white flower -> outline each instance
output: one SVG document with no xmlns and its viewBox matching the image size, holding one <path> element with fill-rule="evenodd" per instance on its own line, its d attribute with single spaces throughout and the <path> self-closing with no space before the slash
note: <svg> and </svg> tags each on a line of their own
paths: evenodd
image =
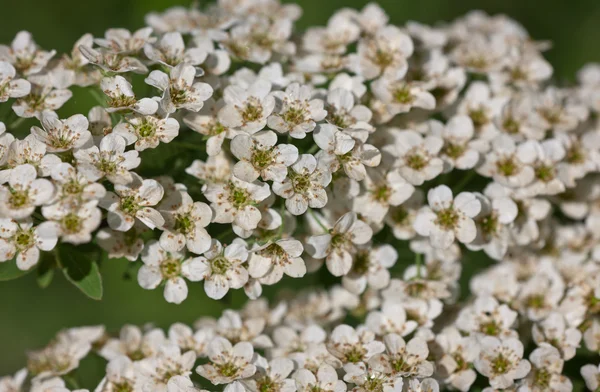
<svg viewBox="0 0 600 392">
<path fill-rule="evenodd" d="M 43 207 L 42 212 L 45 218 L 49 219 L 55 225 L 55 229 L 63 242 L 75 244 L 80 244 L 90 242 L 92 238 L 91 233 L 97 229 L 101 222 L 102 218 L 102 214 L 101 209 L 97 208 L 98 200 L 93 200 L 74 205 L 62 204 L 55 204 Z"/>
<path fill-rule="evenodd" d="M 134 32 L 133 34 L 128 30 L 121 28 L 113 28 L 106 30 L 104 38 L 97 38 L 93 41 L 98 45 L 111 51 L 111 52 L 120 54 L 129 53 L 134 54 L 142 49 L 146 43 L 152 43 L 157 39 L 151 36 L 153 30 L 149 27 L 144 27 Z"/>
<path fill-rule="evenodd" d="M 282 279 L 284 273 L 290 277 L 299 278 L 304 276 L 306 272 L 306 267 L 304 261 L 301 257 L 304 250 L 301 241 L 291 239 L 280 239 L 257 248 L 252 249 L 248 263 L 248 271 L 251 277 L 255 278 L 262 284 L 268 285 L 276 283 Z"/>
<path fill-rule="evenodd" d="M 499 339 L 495 337 L 488 336 L 481 339 L 481 351 L 479 356 L 474 363 L 476 369 L 483 375 L 489 378 L 490 385 L 494 388 L 507 388 L 513 385 L 515 379 L 520 379 L 524 377 L 529 373 L 531 366 L 527 360 L 522 359 L 523 355 L 523 345 L 518 339 L 514 338 Z"/>
<path fill-rule="evenodd" d="M 77 204 L 81 202 L 93 201 L 97 201 L 105 196 L 106 191 L 103 185 L 92 181 L 68 163 L 62 162 L 52 168 L 51 175 L 56 191 L 55 195 L 52 200 L 53 203 L 57 203 L 64 206 Z M 43 206 L 42 211 L 47 208 Z"/>
<path fill-rule="evenodd" d="M 505 135 L 501 135 L 492 140 L 492 150 L 484 156 L 485 161 L 483 165 L 477 169 L 478 173 L 492 178 L 500 184 L 514 188 L 522 187 L 531 183 L 533 180 L 535 173 L 531 165 L 535 160 L 536 154 L 533 143 L 522 143 L 517 146 L 514 140 L 509 136 Z"/>
<path fill-rule="evenodd" d="M 205 292 L 211 299 L 219 299 L 223 298 L 230 288 L 238 289 L 244 286 L 247 282 L 249 277 L 248 272 L 243 265 L 246 261 L 248 257 L 248 251 L 243 240 L 236 239 L 224 249 L 219 241 L 213 239 L 211 248 L 198 258 L 202 263 L 202 265 L 195 264 L 199 271 L 198 272 L 203 274 Z"/>
<path fill-rule="evenodd" d="M 390 281 L 390 274 L 389 269 L 395 264 L 398 257 L 396 250 L 390 244 L 384 244 L 379 246 L 360 249 L 353 256 L 353 263 L 351 268 L 347 275 L 343 276 L 342 281 L 342 285 L 349 291 L 356 294 L 360 294 L 364 292 L 368 286 L 372 289 L 378 290 L 387 287 Z"/>
<path fill-rule="evenodd" d="M 126 184 L 133 181 L 133 174 L 129 171 L 137 167 L 141 162 L 138 151 L 132 150 L 126 152 L 126 141 L 121 136 L 114 134 L 110 134 L 101 139 L 99 147 L 93 146 L 89 148 L 75 151 L 74 156 L 77 161 L 77 169 L 84 175 L 91 180 L 98 180 L 104 177 L 114 184 Z"/>
<path fill-rule="evenodd" d="M 532 335 L 535 342 L 539 345 L 544 342 L 549 343 L 559 349 L 564 359 L 569 360 L 575 356 L 577 347 L 579 349 L 582 333 L 577 328 L 567 325 L 564 315 L 558 312 L 552 312 L 543 320 L 534 325 L 532 329 Z"/>
<path fill-rule="evenodd" d="M 149 76 L 145 79 L 146 83 L 164 92 L 160 102 L 161 108 L 167 113 L 173 113 L 179 109 L 184 109 L 197 112 L 203 107 L 204 102 L 212 96 L 213 90 L 209 84 L 200 82 L 193 83 L 196 74 L 196 70 L 192 65 L 185 63 L 181 63 L 171 69 L 169 75 L 161 71 L 156 70 L 151 72 Z"/>
<path fill-rule="evenodd" d="M 407 315 L 403 306 L 398 303 L 393 303 L 393 301 L 384 301 L 380 311 L 376 310 L 369 313 L 366 318 L 366 326 L 380 336 L 382 336 L 393 333 L 401 336 L 405 336 L 413 332 L 418 327 L 418 323 L 414 320 L 407 320 Z"/>
<path fill-rule="evenodd" d="M 438 363 L 438 369 L 445 382 L 455 388 L 463 392 L 468 392 L 471 386 L 475 381 L 477 374 L 471 367 L 474 360 L 478 357 L 479 351 L 479 346 L 476 340 L 471 337 L 463 337 L 455 327 L 447 327 L 438 334 L 435 339 L 436 344 L 440 347 L 443 353 Z"/>
<path fill-rule="evenodd" d="M 270 93 L 271 87 L 271 83 L 263 79 L 258 79 L 246 89 L 237 85 L 233 85 L 226 87 L 223 93 L 223 98 L 226 104 L 218 113 L 218 118 L 221 123 L 228 127 L 251 134 L 263 129 L 267 123 L 267 119 L 274 109 L 275 105 L 275 98 Z"/>
<path fill-rule="evenodd" d="M 197 367 L 196 372 L 213 383 L 213 385 L 228 384 L 235 380 L 246 379 L 252 376 L 256 371 L 256 366 L 251 363 L 254 352 L 252 345 L 248 342 L 240 342 L 233 345 L 226 339 L 222 337 L 215 337 L 209 345 L 208 350 L 209 363 Z"/>
<path fill-rule="evenodd" d="M 245 230 L 252 230 L 256 228 L 262 216 L 260 211 L 255 205 L 259 202 L 266 199 L 270 194 L 269 184 L 257 182 L 252 183 L 239 180 L 235 176 L 231 176 L 230 180 L 225 183 L 216 183 L 208 184 L 207 188 L 204 192 L 205 197 L 211 202 L 211 206 L 215 212 L 214 222 L 221 223 L 231 223 Z"/>
<path fill-rule="evenodd" d="M 131 360 L 126 356 L 119 356 L 110 360 L 106 366 L 106 376 L 103 378 L 98 387 L 99 390 L 118 390 L 118 388 L 128 388 L 132 390 L 139 389 L 142 387 L 141 382 L 143 378 L 141 376 L 136 370 Z"/>
<path fill-rule="evenodd" d="M 443 161 L 438 156 L 444 144 L 441 138 L 434 136 L 427 136 L 424 138 L 418 133 L 412 130 L 406 130 L 395 133 L 395 143 L 389 146 L 386 150 L 390 152 L 397 159 L 394 165 L 398 167 L 403 178 L 413 185 L 421 185 L 425 181 L 431 180 L 440 174 L 443 170 Z"/>
<path fill-rule="evenodd" d="M 591 391 L 596 391 L 600 386 L 600 364 L 599 366 L 588 364 L 583 366 L 580 370 L 581 375 L 583 378 L 587 387 Z"/>
<path fill-rule="evenodd" d="M 27 80 L 16 78 L 16 72 L 14 67 L 9 63 L 5 61 L 0 61 L 0 102 L 5 102 L 10 98 L 19 98 L 28 95 L 31 89 L 31 85 Z"/>
<path fill-rule="evenodd" d="M 91 64 L 95 64 L 108 73 L 124 73 L 131 72 L 139 74 L 146 74 L 148 69 L 138 58 L 117 53 L 104 49 L 100 49 L 96 50 L 84 45 L 78 47 L 81 53 Z"/>
<path fill-rule="evenodd" d="M 253 378 L 242 381 L 245 387 L 251 392 L 260 392 L 267 388 L 272 392 L 294 392 L 296 389 L 295 381 L 288 377 L 294 369 L 294 363 L 291 359 L 283 358 L 275 358 L 267 362 L 263 357 L 259 357 L 255 362 L 257 371 Z"/>
<path fill-rule="evenodd" d="M 17 166 L 11 170 L 9 175 L 8 184 L 0 186 L 0 212 L 2 216 L 17 219 L 22 219 L 28 217 L 32 214 L 36 207 L 48 203 L 54 195 L 55 190 L 53 184 L 49 181 L 45 179 L 38 179 L 36 170 L 34 166 L 27 164 Z"/>
<path fill-rule="evenodd" d="M 443 139 L 444 143 L 439 155 L 444 159 L 446 166 L 445 172 L 455 168 L 462 170 L 472 169 L 478 164 L 480 157 L 479 151 L 483 149 L 481 140 L 473 139 L 474 133 L 473 123 L 469 117 L 462 115 L 457 115 L 448 120 L 445 126 L 434 120 L 430 120 L 431 133 Z"/>
<path fill-rule="evenodd" d="M 480 334 L 497 337 L 508 336 L 515 336 L 516 332 L 512 329 L 517 318 L 518 314 L 505 304 L 499 304 L 495 298 L 486 295 L 477 298 L 473 305 L 463 308 L 459 314 L 456 323 L 457 328 L 463 331 L 473 334 Z"/>
<path fill-rule="evenodd" d="M 143 179 L 134 173 L 132 182 L 125 185 L 117 184 L 114 188 L 114 192 L 107 192 L 106 196 L 100 201 L 100 206 L 108 210 L 107 221 L 110 227 L 115 230 L 122 231 L 127 231 L 134 225 L 136 218 L 150 228 L 161 227 L 164 223 L 164 219 L 157 210 L 150 207 L 156 205 L 162 199 L 164 192 L 163 188 L 156 180 L 148 179 Z"/>
<path fill-rule="evenodd" d="M 366 170 L 365 166 L 371 167 L 375 167 L 379 165 L 381 160 L 381 154 L 379 150 L 372 145 L 365 143 L 369 134 L 363 130 L 359 130 L 349 129 L 345 131 L 340 131 L 334 126 L 330 124 L 322 124 L 316 130 L 314 136 L 314 142 L 323 150 L 315 156 L 321 164 L 327 166 L 332 173 L 343 167 L 346 174 L 351 180 L 362 181 L 366 175 Z"/>
<path fill-rule="evenodd" d="M 197 113 L 191 112 L 186 115 L 183 119 L 184 123 L 193 130 L 201 134 L 207 139 L 206 144 L 206 151 L 209 156 L 215 156 L 222 152 L 223 143 L 225 139 L 231 139 L 238 133 L 223 125 L 218 119 L 217 115 L 219 111 L 225 104 L 222 99 L 216 101 L 210 97 L 204 104 L 201 110 Z"/>
<path fill-rule="evenodd" d="M 178 136 L 179 132 L 179 124 L 175 118 L 167 118 L 163 119 L 153 116 L 133 116 L 128 118 L 125 122 L 121 122 L 114 127 L 113 132 L 118 135 L 122 136 L 126 140 L 127 144 L 134 144 L 136 151 L 142 151 L 149 148 L 156 148 L 159 144 L 159 142 L 168 143 Z"/>
<path fill-rule="evenodd" d="M 133 227 L 126 232 L 107 229 L 103 229 L 99 230 L 96 236 L 96 240 L 101 248 L 107 252 L 109 258 L 119 258 L 123 257 L 130 261 L 136 261 L 139 255 L 142 251 L 144 247 L 144 241 L 140 235 L 149 229 L 146 226 L 140 222 L 136 222 Z"/>
<path fill-rule="evenodd" d="M 259 176 L 265 181 L 271 181 L 282 182 L 286 178 L 288 171 L 288 167 L 297 161 L 298 157 L 298 148 L 291 144 L 281 144 L 277 145 L 277 135 L 272 131 L 260 131 L 251 136 L 243 134 L 235 136 L 231 143 L 231 151 L 234 156 L 240 160 L 234 165 L 233 174 L 238 178 L 244 181 L 251 182 L 256 180 Z"/>
<path fill-rule="evenodd" d="M 155 357 L 158 353 L 159 349 L 167 343 L 167 339 L 163 330 L 156 328 L 152 328 L 144 332 L 139 327 L 126 324 L 120 330 L 118 337 L 108 339 L 99 351 L 98 354 L 107 360 L 110 361 L 120 357 L 125 356 L 137 362 L 145 358 Z"/>
<path fill-rule="evenodd" d="M 150 98 L 143 98 L 137 101 L 131 85 L 124 77 L 118 75 L 113 77 L 107 77 L 103 78 L 100 85 L 102 90 L 108 97 L 108 101 L 107 102 L 108 108 L 106 109 L 109 113 L 123 111 L 133 111 L 142 115 L 150 115 L 155 113 L 158 108 L 158 103 L 154 100 Z"/>
<path fill-rule="evenodd" d="M 71 149 L 84 147 L 91 138 L 91 134 L 88 130 L 88 121 L 86 117 L 80 114 L 74 115 L 65 120 L 60 120 L 55 112 L 46 110 L 42 112 L 41 121 L 43 129 L 36 126 L 31 127 L 31 132 L 37 139 L 46 144 L 48 152 L 63 152 Z"/>
<path fill-rule="evenodd" d="M 313 90 L 310 86 L 293 83 L 286 87 L 286 91 L 277 91 L 272 94 L 276 99 L 276 106 L 273 114 L 267 118 L 267 123 L 269 127 L 280 133 L 287 133 L 292 137 L 298 139 L 302 139 L 306 137 L 306 133 L 310 132 L 315 128 L 316 123 L 324 119 L 328 112 L 323 109 L 323 101 L 319 99 L 311 99 L 313 95 Z"/>
<path fill-rule="evenodd" d="M 566 151 L 558 139 L 547 139 L 541 142 L 533 141 L 528 141 L 523 144 L 532 145 L 528 148 L 534 155 L 532 164 L 534 172 L 534 178 L 532 183 L 519 191 L 528 196 L 547 195 L 555 195 L 564 192 L 565 185 L 558 175 L 558 164 L 565 157 Z"/>
<path fill-rule="evenodd" d="M 11 259 L 16 256 L 16 265 L 21 270 L 28 270 L 38 263 L 40 255 L 40 251 L 51 251 L 55 246 L 58 239 L 58 234 L 55 227 L 49 222 L 45 222 L 39 225 L 34 227 L 32 222 L 29 220 L 18 221 L 4 218 L 0 220 L 0 262 L 4 262 Z"/>
<path fill-rule="evenodd" d="M 470 243 L 475 239 L 477 232 L 473 218 L 480 212 L 481 204 L 474 194 L 467 192 L 460 193 L 454 198 L 453 198 L 451 189 L 444 185 L 442 185 L 429 190 L 428 195 L 429 207 L 423 207 L 419 212 L 415 220 L 414 225 L 415 230 L 422 236 L 429 236 L 432 246 L 439 248 L 447 248 L 452 245 L 456 237 L 461 243 Z"/>
<path fill-rule="evenodd" d="M 370 367 L 375 370 L 388 375 L 396 375 L 404 377 L 428 377 L 432 375 L 434 369 L 432 363 L 426 360 L 429 353 L 429 350 L 426 343 L 423 339 L 416 337 L 406 343 L 403 338 L 396 334 L 389 334 L 384 337 L 384 342 L 386 349 L 385 353 L 373 356 L 368 362 Z"/>
<path fill-rule="evenodd" d="M 412 108 L 420 108 L 428 110 L 434 109 L 436 105 L 436 101 L 433 95 L 422 85 L 418 82 L 409 82 L 387 77 L 380 77 L 372 83 L 372 90 L 375 97 L 383 103 L 383 111 L 378 112 L 380 122 L 386 122 L 390 120 L 398 114 L 410 112 Z"/>
<path fill-rule="evenodd" d="M 309 154 L 301 154 L 296 162 L 292 165 L 288 171 L 288 175 L 282 182 L 273 182 L 273 192 L 278 195 L 286 199 L 285 204 L 288 211 L 295 215 L 301 215 L 309 208 L 323 208 L 327 203 L 327 195 L 324 188 L 331 182 L 332 177 L 330 172 L 324 167 L 319 165 L 315 157 Z"/>
<path fill-rule="evenodd" d="M 41 117 L 41 113 L 45 110 L 55 111 L 62 107 L 72 96 L 72 92 L 67 89 L 56 89 L 50 84 L 45 84 L 41 85 L 37 84 L 32 84 L 30 93 L 27 95 L 16 99 L 12 106 L 13 111 L 20 117 L 24 118 Z"/>
<path fill-rule="evenodd" d="M 375 334 L 365 327 L 360 327 L 356 329 L 346 324 L 340 324 L 334 328 L 330 335 L 327 345 L 327 350 L 344 363 L 353 363 L 366 362 L 374 355 L 379 354 L 386 349 L 383 343 L 375 339 Z"/>
<path fill-rule="evenodd" d="M 554 347 L 548 344 L 543 344 L 531 353 L 529 358 L 531 362 L 532 368 L 527 378 L 523 380 L 520 389 L 527 390 L 526 387 L 530 390 L 550 390 L 564 392 L 572 391 L 573 386 L 570 380 L 561 374 L 563 368 L 564 362 L 558 350 Z"/>
<path fill-rule="evenodd" d="M 366 79 L 372 79 L 381 75 L 392 77 L 392 78 L 399 74 L 405 74 L 408 67 L 407 58 L 411 56 L 413 52 L 413 43 L 410 37 L 395 26 L 389 25 L 379 29 L 371 36 L 360 40 L 358 44 L 356 57 L 351 62 L 351 68 L 358 74 L 362 76 Z"/>
<path fill-rule="evenodd" d="M 363 184 L 364 188 L 364 192 L 353 200 L 353 209 L 358 213 L 363 215 L 370 221 L 378 223 L 383 221 L 389 213 L 391 207 L 398 206 L 402 204 L 412 196 L 416 188 L 410 184 L 399 174 L 398 170 L 391 170 L 386 173 L 376 170 L 368 172 Z"/>
<path fill-rule="evenodd" d="M 143 359 L 140 365 L 140 372 L 144 377 L 144 384 L 142 388 L 143 391 L 172 392 L 166 389 L 170 379 L 180 376 L 189 377 L 196 358 L 195 352 L 190 350 L 183 353 L 177 345 L 167 342 L 160 346 L 155 356 Z"/>
<path fill-rule="evenodd" d="M 138 281 L 141 287 L 149 290 L 154 289 L 159 286 L 162 282 L 166 282 L 164 289 L 164 296 L 167 302 L 179 304 L 187 298 L 188 292 L 187 286 L 183 277 L 191 281 L 198 281 L 203 279 L 202 270 L 200 266 L 201 262 L 200 258 L 192 258 L 184 259 L 184 254 L 179 252 L 173 252 L 167 251 L 161 247 L 159 242 L 152 240 L 145 247 L 142 256 L 143 265 L 138 272 Z"/>
<path fill-rule="evenodd" d="M 347 388 L 346 384 L 341 380 L 338 379 L 338 375 L 333 367 L 327 364 L 324 364 L 317 368 L 319 369 L 314 373 L 304 368 L 298 369 L 292 376 L 296 382 L 296 390 L 299 392 L 309 392 L 317 389 L 326 392 L 345 392 Z"/>
<path fill-rule="evenodd" d="M 360 362 L 361 363 L 346 363 L 343 367 L 345 372 L 344 379 L 347 383 L 355 384 L 355 386 L 352 390 L 356 392 L 375 392 L 379 390 L 389 392 L 398 392 L 402 391 L 403 381 L 402 377 L 389 376 L 373 370 L 364 363 Z"/>
<path fill-rule="evenodd" d="M 160 211 L 165 220 L 164 230 L 160 238 L 161 247 L 169 252 L 180 251 L 185 247 L 191 252 L 197 254 L 202 254 L 210 248 L 211 242 L 211 238 L 205 228 L 212 220 L 213 212 L 207 204 L 200 202 L 194 202 L 188 193 L 180 191 L 174 193 L 161 203 L 161 207 Z"/>
<path fill-rule="evenodd" d="M 4 45 L 0 45 L 0 61 L 4 61 L 10 63 L 17 69 L 18 73 L 27 76 L 35 74 L 45 68 L 51 58 L 55 55 L 56 51 L 44 51 L 38 48 L 32 37 L 31 33 L 24 31 L 20 31 L 14 38 L 10 47 Z"/>
<path fill-rule="evenodd" d="M 469 87 L 465 94 L 464 98 L 457 109 L 458 114 L 465 115 L 470 117 L 475 128 L 475 131 L 479 137 L 485 140 L 491 140 L 499 134 L 494 119 L 499 116 L 506 101 L 506 98 L 501 96 L 493 97 L 489 86 L 483 82 L 474 82 Z"/>
<path fill-rule="evenodd" d="M 515 220 L 519 212 L 517 204 L 508 196 L 501 185 L 496 183 L 491 183 L 485 188 L 484 193 L 490 198 L 477 196 L 481 204 L 481 210 L 475 220 L 477 228 L 477 236 L 467 247 L 472 250 L 478 250 L 483 249 L 487 255 L 496 260 L 501 260 L 505 255 L 508 249 L 511 233 L 509 227 L 511 223 Z"/>
<path fill-rule="evenodd" d="M 185 44 L 181 33 L 177 32 L 167 32 L 155 44 L 147 43 L 144 46 L 144 53 L 149 59 L 153 61 L 169 67 L 174 67 L 183 62 L 196 66 L 204 62 L 208 55 L 207 49 L 200 47 L 185 48 Z"/>
<path fill-rule="evenodd" d="M 307 252 L 313 257 L 319 259 L 326 258 L 327 269 L 335 276 L 342 276 L 348 274 L 352 267 L 353 263 L 352 255 L 356 250 L 356 245 L 362 245 L 367 243 L 371 239 L 373 232 L 371 228 L 365 223 L 357 218 L 357 215 L 353 212 L 348 212 L 339 218 L 331 230 L 327 233 L 314 236 L 308 237 L 306 241 L 307 245 Z"/>
<path fill-rule="evenodd" d="M 326 104 L 327 115 L 326 119 L 329 123 L 334 125 L 341 129 L 351 128 L 356 129 L 364 129 L 370 132 L 374 131 L 374 127 L 370 123 L 372 116 L 372 112 L 368 107 L 359 104 L 355 106 L 355 98 L 349 89 L 339 87 L 331 89 L 331 86 L 328 92 Z"/>
<path fill-rule="evenodd" d="M 5 392 L 21 391 L 26 378 L 27 378 L 27 369 L 21 369 L 14 374 L 14 376 L 5 376 L 0 378 L 0 391 Z"/>
</svg>

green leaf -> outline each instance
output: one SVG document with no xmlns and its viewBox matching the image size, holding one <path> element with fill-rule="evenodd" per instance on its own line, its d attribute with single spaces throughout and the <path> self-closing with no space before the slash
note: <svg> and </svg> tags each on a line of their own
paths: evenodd
<svg viewBox="0 0 600 392">
<path fill-rule="evenodd" d="M 94 252 L 88 252 L 84 253 L 71 246 L 61 244 L 57 253 L 57 261 L 61 267 L 66 278 L 69 281 L 85 294 L 89 297 L 95 300 L 101 300 L 103 293 L 102 278 L 98 268 L 98 264 L 94 261 L 97 254 Z"/>
<path fill-rule="evenodd" d="M 0 281 L 7 281 L 19 278 L 33 271 L 36 268 L 32 267 L 31 269 L 24 271 L 20 270 L 16 265 L 16 261 L 12 260 L 0 263 Z"/>
</svg>

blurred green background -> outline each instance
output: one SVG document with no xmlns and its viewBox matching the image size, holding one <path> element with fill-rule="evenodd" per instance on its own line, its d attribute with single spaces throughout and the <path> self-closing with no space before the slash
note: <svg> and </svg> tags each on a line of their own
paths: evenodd
<svg viewBox="0 0 600 392">
<path fill-rule="evenodd" d="M 191 322 L 201 315 L 217 314 L 229 303 L 218 303 L 205 297 L 201 284 L 191 284 L 188 300 L 179 306 L 167 304 L 163 299 L 161 290 L 149 291 L 142 290 L 135 281 L 122 279 L 128 267 L 126 262 L 109 260 L 102 265 L 105 291 L 103 300 L 99 303 L 88 299 L 58 275 L 47 290 L 38 288 L 33 274 L 14 281 L 0 283 L 0 376 L 12 372 L 25 365 L 25 351 L 45 345 L 59 329 L 72 326 L 104 322 L 112 331 L 125 323 L 140 324 L 153 321 L 162 326 L 176 321 Z M 555 45 L 546 55 L 555 67 L 555 75 L 559 80 L 572 79 L 576 71 L 587 62 L 600 60 L 600 0 L 548 0 L 543 2 L 530 0 L 380 0 L 380 4 L 386 9 L 395 24 L 411 20 L 428 23 L 455 18 L 472 9 L 481 9 L 491 13 L 506 13 L 522 23 L 535 39 L 550 39 Z M 42 48 L 70 51 L 74 41 L 87 31 L 99 37 L 107 27 L 139 28 L 146 13 L 179 4 L 188 5 L 189 1 L 159 0 L 105 0 L 99 1 L 69 0 L 1 0 L 0 5 L 0 42 L 8 44 L 19 30 L 29 30 Z M 305 11 L 298 28 L 325 23 L 334 10 L 344 6 L 363 7 L 368 1 L 358 0 L 299 0 Z M 74 100 L 67 109 L 87 112 L 89 102 Z M 243 300 L 243 294 L 238 293 L 227 301 L 236 304 Z"/>
</svg>

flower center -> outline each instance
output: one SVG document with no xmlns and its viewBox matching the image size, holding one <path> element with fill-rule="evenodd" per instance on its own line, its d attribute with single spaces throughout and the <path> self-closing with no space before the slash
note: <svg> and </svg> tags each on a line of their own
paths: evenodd
<svg viewBox="0 0 600 392">
<path fill-rule="evenodd" d="M 144 138 L 151 137 L 155 135 L 156 131 L 156 126 L 150 121 L 146 119 L 145 118 L 139 126 L 138 126 L 136 130 L 139 136 L 139 137 Z"/>
<path fill-rule="evenodd" d="M 261 119 L 263 115 L 263 110 L 262 106 L 258 100 L 258 99 L 254 97 L 250 97 L 244 109 L 241 113 L 242 118 L 245 123 L 253 122 L 257 121 Z"/>
<path fill-rule="evenodd" d="M 32 229 L 26 230 L 20 229 L 17 233 L 14 238 L 14 242 L 16 246 L 19 250 L 24 250 L 29 248 L 33 246 L 35 241 Z"/>
<path fill-rule="evenodd" d="M 542 164 L 542 165 L 537 166 L 535 169 L 535 174 L 536 178 L 543 182 L 549 182 L 555 178 L 555 169 L 551 166 Z"/>
<path fill-rule="evenodd" d="M 497 374 L 503 374 L 509 371 L 512 366 L 512 364 L 510 360 L 505 355 L 501 354 L 498 355 L 498 356 L 494 358 L 491 362 L 491 366 L 494 373 Z"/>
<path fill-rule="evenodd" d="M 63 217 L 61 221 L 61 225 L 64 231 L 71 234 L 79 232 L 81 229 L 82 223 L 82 219 L 74 213 L 70 213 Z"/>
<path fill-rule="evenodd" d="M 478 108 L 480 109 L 474 109 L 470 110 L 468 114 L 472 121 L 475 127 L 478 128 L 482 126 L 487 124 L 489 121 L 486 112 L 483 108 Z"/>
<path fill-rule="evenodd" d="M 353 345 L 346 350 L 344 354 L 346 361 L 346 362 L 355 363 L 362 361 L 366 353 L 366 351 L 361 345 L 357 344 Z"/>
<path fill-rule="evenodd" d="M 246 206 L 251 203 L 250 195 L 248 191 L 244 189 L 236 187 L 231 182 L 230 187 L 230 193 L 229 200 L 236 209 L 239 209 Z"/>
<path fill-rule="evenodd" d="M 356 254 L 354 258 L 354 262 L 352 266 L 352 272 L 358 275 L 363 275 L 367 273 L 369 269 L 370 265 L 370 261 L 369 252 L 366 250 L 361 250 Z"/>
<path fill-rule="evenodd" d="M 9 201 L 9 203 L 11 207 L 16 209 L 26 207 L 29 203 L 29 198 L 28 191 L 26 190 L 12 190 Z"/>
<path fill-rule="evenodd" d="M 231 264 L 225 257 L 221 256 L 216 258 L 211 261 L 211 269 L 212 273 L 220 275 L 224 275 L 228 270 Z"/>
<path fill-rule="evenodd" d="M 454 143 L 450 142 L 447 142 L 444 147 L 442 151 L 444 154 L 453 159 L 457 159 L 463 155 L 465 151 L 465 147 L 459 144 Z"/>
<path fill-rule="evenodd" d="M 181 214 L 176 216 L 175 221 L 175 227 L 174 227 L 177 232 L 184 234 L 186 234 L 190 232 L 193 226 L 193 221 L 190 216 L 189 214 Z"/>
<path fill-rule="evenodd" d="M 379 203 L 384 203 L 388 201 L 391 195 L 391 191 L 389 187 L 385 185 L 379 187 L 372 191 L 372 198 L 376 201 L 381 202 Z"/>
<path fill-rule="evenodd" d="M 508 177 L 512 176 L 516 174 L 520 171 L 520 168 L 514 161 L 511 157 L 501 159 L 496 162 L 496 168 L 503 176 Z"/>
<path fill-rule="evenodd" d="M 446 230 L 451 230 L 455 228 L 459 220 L 459 215 L 453 207 L 449 207 L 441 210 L 437 212 L 437 218 L 436 223 L 440 226 Z"/>
<path fill-rule="evenodd" d="M 416 153 L 412 153 L 405 156 L 405 164 L 412 169 L 417 171 L 421 170 L 426 166 L 428 162 L 427 158 L 420 154 L 415 152 Z"/>
<path fill-rule="evenodd" d="M 136 101 L 135 97 L 125 96 L 126 95 L 121 95 L 119 96 L 113 97 L 109 96 L 107 99 L 107 105 L 112 108 L 127 107 L 133 106 L 137 101 Z"/>
<path fill-rule="evenodd" d="M 295 125 L 305 122 L 305 111 L 303 108 L 295 107 L 290 107 L 288 109 L 283 116 L 284 121 L 288 122 L 286 123 L 297 124 Z"/>
<path fill-rule="evenodd" d="M 411 92 L 409 87 L 405 84 L 404 86 L 394 89 L 392 94 L 393 94 L 394 101 L 397 103 L 404 104 L 409 104 L 413 102 L 414 98 Z"/>
<path fill-rule="evenodd" d="M 292 185 L 296 193 L 300 193 L 302 194 L 307 192 L 310 186 L 310 179 L 308 175 L 296 174 L 295 174 L 291 176 Z"/>
<path fill-rule="evenodd" d="M 161 262 L 160 266 L 160 270 L 162 275 L 164 279 L 170 279 L 175 278 L 180 276 L 181 272 L 181 264 L 180 260 L 176 259 L 169 258 Z"/>
<path fill-rule="evenodd" d="M 120 205 L 120 209 L 125 213 L 129 215 L 135 215 L 135 214 L 140 208 L 135 197 L 133 196 L 126 196 L 121 198 Z"/>
<path fill-rule="evenodd" d="M 505 131 L 510 134 L 518 134 L 520 130 L 520 125 L 513 117 L 509 117 L 504 120 L 504 121 L 502 125 Z"/>
<path fill-rule="evenodd" d="M 268 166 L 273 162 L 273 158 L 272 154 L 270 150 L 263 150 L 255 149 L 252 154 L 252 159 L 253 165 L 257 168 L 262 170 Z"/>
<path fill-rule="evenodd" d="M 233 377 L 238 373 L 239 369 L 238 365 L 237 367 L 233 362 L 226 362 L 228 363 L 214 365 L 215 366 L 220 374 L 225 377 Z"/>
</svg>

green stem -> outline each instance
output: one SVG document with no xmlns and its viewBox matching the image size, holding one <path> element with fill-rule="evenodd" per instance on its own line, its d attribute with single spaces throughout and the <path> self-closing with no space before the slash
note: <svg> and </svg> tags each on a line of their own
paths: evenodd
<svg viewBox="0 0 600 392">
<path fill-rule="evenodd" d="M 215 237 L 212 238 L 214 238 L 220 241 L 220 242 L 228 236 L 233 233 L 233 231 L 231 227 L 229 228 Z"/>
<path fill-rule="evenodd" d="M 454 195 L 455 195 L 461 192 L 468 184 L 475 175 L 477 173 L 473 170 L 469 170 L 469 172 L 463 176 L 462 180 L 457 184 L 454 186 L 452 190 Z"/>
<path fill-rule="evenodd" d="M 314 145 L 309 149 L 308 154 L 312 154 L 316 153 L 319 148 L 320 147 L 316 144 Z"/>
<path fill-rule="evenodd" d="M 281 225 L 279 228 L 277 236 L 278 239 L 282 239 L 281 238 L 283 234 L 285 223 L 285 202 L 282 202 L 282 204 L 280 208 L 280 214 L 282 221 Z"/>
<path fill-rule="evenodd" d="M 329 232 L 329 230 L 321 221 L 318 217 L 313 210 L 314 209 L 309 208 L 308 210 L 310 214 L 313 218 L 324 231 L 325 232 Z"/>
<path fill-rule="evenodd" d="M 19 117 L 19 118 L 12 122 L 8 127 L 8 129 L 13 130 L 23 123 L 23 122 L 27 119 L 23 117 Z"/>
<path fill-rule="evenodd" d="M 104 107 L 106 107 L 106 97 L 99 92 L 96 88 L 90 88 L 88 90 L 92 96 L 97 102 L 99 104 Z"/>
<path fill-rule="evenodd" d="M 421 272 L 422 260 L 422 255 L 419 253 L 415 253 L 415 263 L 417 267 L 417 278 L 419 278 L 419 280 L 422 276 Z"/>
</svg>

